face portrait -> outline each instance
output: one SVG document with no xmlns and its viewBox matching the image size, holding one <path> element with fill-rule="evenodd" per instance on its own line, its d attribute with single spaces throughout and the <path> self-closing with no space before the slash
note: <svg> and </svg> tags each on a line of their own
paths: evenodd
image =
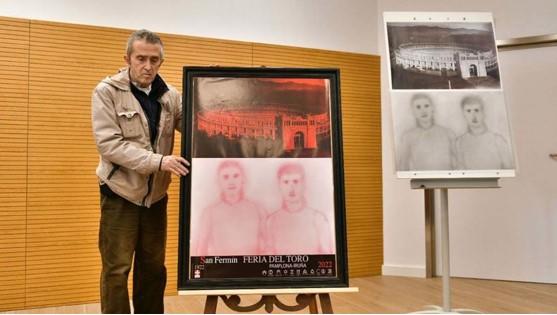
<svg viewBox="0 0 557 315">
<path fill-rule="evenodd" d="M 305 187 L 304 186 L 304 179 L 302 173 L 292 172 L 288 172 L 283 174 L 279 177 L 279 185 L 281 192 L 282 197 L 284 201 L 289 202 L 298 202 L 303 200 Z"/>
<path fill-rule="evenodd" d="M 124 57 L 129 67 L 131 79 L 142 87 L 147 87 L 152 83 L 156 76 L 163 61 L 161 57 L 162 50 L 162 46 L 158 44 L 149 43 L 145 40 L 135 40 L 132 45 L 132 51 L 130 55 Z"/>
<path fill-rule="evenodd" d="M 468 126 L 472 128 L 478 128 L 483 126 L 484 120 L 484 116 L 483 105 L 478 102 L 472 102 L 463 104 L 462 109 Z"/>
<path fill-rule="evenodd" d="M 244 178 L 243 173 L 240 167 L 236 165 L 230 165 L 221 167 L 218 173 L 218 179 L 219 185 L 221 192 L 227 195 L 236 194 L 240 194 L 242 191 L 244 183 Z"/>
<path fill-rule="evenodd" d="M 412 100 L 411 106 L 413 114 L 417 121 L 420 126 L 425 128 L 431 126 L 433 123 L 433 113 L 434 109 L 431 100 L 427 97 L 418 97 Z"/>
</svg>

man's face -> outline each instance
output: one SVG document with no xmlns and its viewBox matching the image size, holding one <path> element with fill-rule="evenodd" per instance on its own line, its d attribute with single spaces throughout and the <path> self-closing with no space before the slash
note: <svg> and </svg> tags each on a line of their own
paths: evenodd
<svg viewBox="0 0 557 315">
<path fill-rule="evenodd" d="M 419 125 L 423 127 L 427 127 L 431 125 L 433 121 L 433 105 L 428 98 L 418 98 L 413 101 L 412 106 L 412 111 L 414 116 L 417 120 Z"/>
<path fill-rule="evenodd" d="M 132 48 L 132 52 L 130 56 L 125 56 L 125 59 L 130 69 L 130 75 L 131 79 L 142 87 L 147 87 L 152 83 L 156 76 L 163 61 L 161 57 L 162 48 L 160 44 L 155 44 L 149 43 L 144 40 L 137 40 L 133 42 Z"/>
<path fill-rule="evenodd" d="M 243 178 L 241 170 L 238 167 L 232 166 L 226 167 L 220 170 L 218 180 L 219 178 L 219 183 L 221 191 L 227 193 L 237 193 L 241 192 L 243 185 Z"/>
<path fill-rule="evenodd" d="M 469 127 L 481 127 L 483 124 L 484 118 L 484 114 L 482 105 L 478 103 L 468 103 L 463 105 L 463 108 L 464 116 Z"/>
<path fill-rule="evenodd" d="M 286 173 L 279 177 L 279 184 L 283 200 L 289 202 L 298 202 L 302 200 L 304 195 L 304 183 L 302 174 L 298 173 Z"/>
</svg>

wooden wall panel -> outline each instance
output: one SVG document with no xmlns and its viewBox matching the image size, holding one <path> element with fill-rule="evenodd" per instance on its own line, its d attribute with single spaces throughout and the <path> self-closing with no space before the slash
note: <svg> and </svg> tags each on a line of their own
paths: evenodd
<svg viewBox="0 0 557 315">
<path fill-rule="evenodd" d="M 0 311 L 24 308 L 25 298 L 25 251 L 27 164 L 27 130 L 28 126 L 27 115 L 28 102 L 29 24 L 28 20 L 0 18 L 0 38 L 2 42 L 0 46 L 0 81 L 2 85 L 0 89 Z"/>
<path fill-rule="evenodd" d="M 28 153 L 29 157 L 28 190 L 26 308 L 52 305 L 84 303 L 97 301 L 99 297 L 100 258 L 98 252 L 99 195 L 95 171 L 98 160 L 91 129 L 90 107 L 91 91 L 101 79 L 124 65 L 122 57 L 128 31 L 121 30 L 37 21 L 31 21 L 30 50 L 29 115 Z"/>
<path fill-rule="evenodd" d="M 98 301 L 100 262 L 97 246 L 99 212 L 99 195 L 94 172 L 98 161 L 90 124 L 90 92 L 100 80 L 124 66 L 123 55 L 129 30 L 48 22 L 0 18 L 0 39 L 7 44 L 0 46 L 0 79 L 14 81 L 10 90 L 0 89 L 0 199 L 3 203 L 0 216 L 0 310 L 93 302 Z M 379 91 L 379 60 L 372 56 L 163 34 L 166 60 L 161 69 L 161 75 L 181 92 L 183 65 L 259 66 L 341 67 L 349 246 L 351 276 L 379 274 L 382 261 L 381 178 Z M 169 192 L 167 259 L 168 277 L 167 294 L 176 294 L 178 231 L 178 194 L 179 182 L 175 176 Z M 177 134 L 174 153 L 180 155 L 180 135 Z"/>
<path fill-rule="evenodd" d="M 349 276 L 380 275 L 383 258 L 382 218 L 382 176 L 381 153 L 380 72 L 379 57 L 367 55 L 259 44 L 254 44 L 253 64 L 276 67 L 286 66 L 295 67 L 320 67 L 340 69 L 344 162 L 348 249 L 349 255 Z"/>
</svg>

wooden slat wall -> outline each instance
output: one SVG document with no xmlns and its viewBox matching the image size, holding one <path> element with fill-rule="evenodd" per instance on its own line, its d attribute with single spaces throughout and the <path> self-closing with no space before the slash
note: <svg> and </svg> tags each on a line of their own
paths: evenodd
<svg viewBox="0 0 557 315">
<path fill-rule="evenodd" d="M 381 152 L 380 73 L 379 57 L 377 56 L 272 45 L 254 44 L 253 65 L 304 67 L 331 67 L 340 69 L 344 162 L 346 211 L 347 215 L 347 230 L 350 276 L 380 275 L 383 260 L 382 217 L 382 175 Z"/>
<path fill-rule="evenodd" d="M 105 76 L 124 66 L 123 57 L 128 30 L 48 22 L 0 18 L 0 40 L 7 43 L 0 48 L 1 60 L 0 78 L 17 78 L 14 92 L 9 93 L 1 88 L 0 109 L 0 170 L 0 197 L 2 202 L 0 219 L 0 310 L 83 303 L 97 301 L 100 263 L 97 246 L 99 211 L 99 196 L 94 172 L 98 159 L 91 131 L 90 116 L 90 94 L 95 85 Z M 349 251 L 351 276 L 379 274 L 382 261 L 381 174 L 379 92 L 379 59 L 373 56 L 163 34 L 166 60 L 160 72 L 166 80 L 181 91 L 182 67 L 186 65 L 259 66 L 341 67 Z M 167 294 L 175 294 L 177 273 L 178 191 L 179 184 L 176 179 L 169 190 L 167 261 L 168 275 Z M 179 154 L 180 138 L 178 134 L 175 144 L 175 154 Z M 17 115 L 9 110 L 17 108 Z"/>
<path fill-rule="evenodd" d="M 122 51 L 127 35 L 127 31 L 36 21 L 31 21 L 31 51 L 30 55 L 28 168 L 27 245 L 26 308 L 54 305 L 90 302 L 98 300 L 100 263 L 97 246 L 99 214 L 99 198 L 95 170 L 98 160 L 91 129 L 90 103 L 91 91 L 102 78 L 122 65 Z"/>
<path fill-rule="evenodd" d="M 23 308 L 25 300 L 25 251 L 27 164 L 27 130 L 28 126 L 27 111 L 28 106 L 29 20 L 0 19 L 0 36 L 1 40 L 0 49 L 0 311 Z"/>
</svg>

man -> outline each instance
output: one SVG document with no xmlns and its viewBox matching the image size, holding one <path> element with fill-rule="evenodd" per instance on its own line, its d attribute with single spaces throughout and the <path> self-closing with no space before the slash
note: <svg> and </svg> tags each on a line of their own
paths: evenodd
<svg viewBox="0 0 557 315">
<path fill-rule="evenodd" d="M 331 225 L 324 214 L 308 206 L 305 197 L 305 173 L 302 165 L 295 163 L 287 163 L 279 167 L 277 174 L 282 200 L 282 204 L 280 209 L 271 214 L 267 220 L 268 238 L 268 249 L 271 254 L 281 255 L 296 254 L 335 254 Z"/>
<path fill-rule="evenodd" d="M 403 171 L 446 170 L 454 169 L 456 162 L 454 150 L 454 144 L 455 136 L 452 131 L 436 124 L 434 120 L 434 104 L 429 96 L 425 94 L 414 94 L 410 101 L 411 109 L 416 121 L 416 127 L 405 132 L 402 136 L 399 153 L 398 170 Z"/>
<path fill-rule="evenodd" d="M 461 108 L 468 127 L 468 131 L 457 138 L 456 143 L 458 165 L 458 169 L 488 170 L 509 169 L 513 168 L 512 154 L 508 144 L 504 137 L 499 134 L 489 131 L 485 121 L 484 105 L 482 100 L 478 97 L 474 96 L 465 96 L 461 102 Z"/>
<path fill-rule="evenodd" d="M 96 173 L 99 179 L 101 215 L 99 234 L 99 248 L 102 260 L 101 283 L 101 312 L 106 313 L 130 313 L 127 281 L 133 258 L 134 269 L 133 294 L 134 313 L 164 313 L 163 297 L 166 281 L 165 259 L 167 191 L 170 181 L 170 173 L 184 177 L 188 172 L 189 163 L 181 157 L 172 155 L 175 129 L 180 129 L 182 116 L 180 96 L 176 89 L 166 84 L 157 73 L 164 60 L 163 45 L 158 35 L 146 30 L 140 30 L 131 34 L 128 40 L 125 60 L 128 66 L 116 74 L 101 81 L 93 91 L 92 100 L 92 125 L 100 160 Z"/>
<path fill-rule="evenodd" d="M 218 202 L 203 209 L 197 235 L 198 239 L 192 251 L 192 256 L 259 255 L 263 254 L 265 242 L 264 236 L 265 218 L 265 213 L 254 203 L 245 198 L 244 190 L 245 184 L 245 176 L 243 168 L 236 160 L 226 160 L 218 165 L 217 177 L 220 193 Z"/>
</svg>

